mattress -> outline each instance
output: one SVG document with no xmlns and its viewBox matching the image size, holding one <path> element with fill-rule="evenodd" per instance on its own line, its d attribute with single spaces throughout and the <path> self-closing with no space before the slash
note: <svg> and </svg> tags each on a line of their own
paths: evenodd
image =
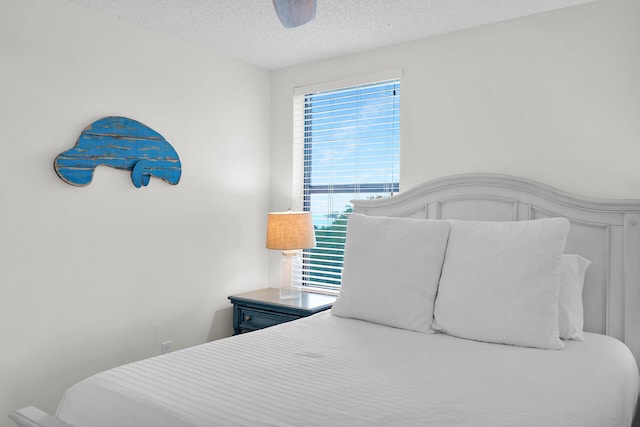
<svg viewBox="0 0 640 427">
<path fill-rule="evenodd" d="M 335 317 L 328 311 L 313 316 L 262 330 L 201 345 L 126 365 L 95 375 L 75 385 L 66 392 L 58 408 L 57 417 L 75 427 L 164 426 L 410 426 L 576 426 L 585 427 L 630 426 L 638 391 L 638 368 L 632 355 L 625 345 L 611 337 L 587 333 L 584 342 L 567 341 L 565 350 L 543 350 L 477 342 L 439 334 L 427 334 L 392 328 L 362 321 Z"/>
</svg>

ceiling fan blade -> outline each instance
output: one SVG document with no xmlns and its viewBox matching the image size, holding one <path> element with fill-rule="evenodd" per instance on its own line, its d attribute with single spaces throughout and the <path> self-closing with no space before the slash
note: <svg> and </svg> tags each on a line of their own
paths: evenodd
<svg viewBox="0 0 640 427">
<path fill-rule="evenodd" d="M 315 17 L 316 13 L 316 0 L 272 0 L 274 6 L 278 17 L 283 26 L 287 28 L 293 28 L 307 23 Z"/>
</svg>

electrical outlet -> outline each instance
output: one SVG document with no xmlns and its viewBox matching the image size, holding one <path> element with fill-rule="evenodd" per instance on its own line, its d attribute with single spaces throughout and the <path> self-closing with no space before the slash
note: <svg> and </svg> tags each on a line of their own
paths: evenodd
<svg viewBox="0 0 640 427">
<path fill-rule="evenodd" d="M 163 355 L 172 351 L 172 341 L 167 341 L 162 343 L 161 352 Z"/>
</svg>

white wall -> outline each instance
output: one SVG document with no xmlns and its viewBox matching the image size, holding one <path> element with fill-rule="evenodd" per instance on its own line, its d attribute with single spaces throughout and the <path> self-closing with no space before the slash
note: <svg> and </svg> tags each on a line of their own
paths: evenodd
<svg viewBox="0 0 640 427">
<path fill-rule="evenodd" d="M 269 72 L 119 21 L 66 0 L 1 0 L 0 13 L 0 221 L 0 425 L 12 425 L 6 417 L 10 410 L 31 403 L 53 413 L 63 390 L 88 375 L 119 364 L 159 354 L 162 341 L 171 340 L 177 349 L 231 334 L 230 294 L 266 286 L 267 256 L 264 247 L 265 218 L 268 210 L 270 89 Z M 84 126 L 107 115 L 123 115 L 140 121 L 162 134 L 177 150 L 183 165 L 182 181 L 175 187 L 153 177 L 147 188 L 135 189 L 128 172 L 99 167 L 91 185 L 78 189 L 59 180 L 52 167 L 55 156 L 73 146 Z"/>
<path fill-rule="evenodd" d="M 368 52 L 279 70 L 272 74 L 272 108 L 275 113 L 272 128 L 272 206 L 285 206 L 290 203 L 291 188 L 292 92 L 295 87 L 399 68 L 403 69 L 401 104 L 401 189 L 407 189 L 429 179 L 452 174 L 471 172 L 495 172 L 527 177 L 580 195 L 614 198 L 640 198 L 640 25 L 640 0 L 601 0 L 596 2 Z"/>
</svg>

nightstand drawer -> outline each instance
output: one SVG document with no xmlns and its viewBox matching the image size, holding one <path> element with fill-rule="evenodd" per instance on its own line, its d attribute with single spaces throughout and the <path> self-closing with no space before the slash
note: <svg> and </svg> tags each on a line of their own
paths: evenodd
<svg viewBox="0 0 640 427">
<path fill-rule="evenodd" d="M 329 310 L 337 297 L 327 295 L 304 292 L 298 299 L 281 299 L 279 289 L 275 288 L 266 288 L 241 294 L 229 296 L 228 299 L 233 303 L 233 325 L 234 335 L 257 330 L 309 316 L 324 310 Z"/>
<path fill-rule="evenodd" d="M 282 323 L 298 319 L 301 316 L 290 315 L 266 311 L 253 308 L 242 307 L 238 307 L 239 324 L 237 328 L 245 332 L 256 330 Z"/>
</svg>

